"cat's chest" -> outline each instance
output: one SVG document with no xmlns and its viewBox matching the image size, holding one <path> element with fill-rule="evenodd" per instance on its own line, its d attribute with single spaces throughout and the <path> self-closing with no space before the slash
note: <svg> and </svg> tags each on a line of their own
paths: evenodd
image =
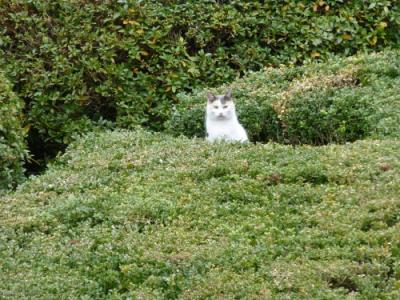
<svg viewBox="0 0 400 300">
<path fill-rule="evenodd" d="M 232 123 L 234 122 L 209 122 L 207 125 L 207 131 L 209 135 L 213 135 L 220 136 L 225 135 L 229 136 L 233 134 L 237 131 L 238 124 Z"/>
</svg>

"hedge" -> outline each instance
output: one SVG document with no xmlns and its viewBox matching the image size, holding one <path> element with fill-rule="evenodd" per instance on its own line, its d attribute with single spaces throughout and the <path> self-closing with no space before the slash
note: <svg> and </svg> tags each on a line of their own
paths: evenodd
<svg viewBox="0 0 400 300">
<path fill-rule="evenodd" d="M 354 1 L 329 0 L 321 1 L 213 1 L 209 0 L 195 1 L 82 1 L 11 0 L 0 2 L 0 54 L 5 58 L 18 95 L 25 101 L 31 144 L 48 143 L 48 148 L 53 148 L 70 142 L 73 133 L 89 130 L 98 125 L 109 126 L 110 122 L 125 127 L 143 125 L 156 130 L 162 129 L 174 103 L 180 100 L 175 96 L 182 91 L 189 92 L 195 87 L 218 86 L 241 75 L 247 70 L 258 70 L 266 66 L 278 66 L 283 63 L 298 64 L 306 60 L 320 60 L 335 54 L 348 55 L 367 49 L 379 50 L 400 43 L 400 7 L 397 1 L 358 0 Z"/>
<path fill-rule="evenodd" d="M 90 135 L 72 144 L 64 155 L 41 176 L 35 176 L 17 190 L 0 201 L 0 295 L 8 299 L 358 299 L 400 299 L 400 205 L 399 200 L 400 174 L 400 140 L 358 141 L 350 144 L 319 147 L 272 144 L 210 144 L 201 139 L 172 138 L 164 134 L 151 134 L 143 132 L 116 131 Z"/>
<path fill-rule="evenodd" d="M 293 67 L 267 68 L 260 72 L 252 72 L 228 85 L 211 90 L 216 93 L 223 93 L 227 88 L 232 88 L 240 121 L 248 131 L 250 138 L 253 142 L 265 142 L 270 140 L 284 143 L 297 144 L 301 143 L 319 145 L 333 142 L 342 143 L 368 137 L 382 138 L 387 137 L 400 137 L 398 126 L 400 119 L 400 50 L 392 50 L 376 54 L 360 55 L 344 59 L 340 58 L 331 59 L 325 63 L 312 63 Z M 204 120 L 207 89 L 179 95 L 179 104 L 176 105 L 171 118 L 166 124 L 167 131 L 175 135 L 205 137 Z"/>
<path fill-rule="evenodd" d="M 6 78 L 2 71 L 0 69 L 0 193 L 5 190 L 13 187 L 24 179 L 24 171 L 23 164 L 28 155 L 25 141 L 26 131 L 22 126 L 22 116 L 23 103 L 13 92 L 10 83 Z"/>
</svg>

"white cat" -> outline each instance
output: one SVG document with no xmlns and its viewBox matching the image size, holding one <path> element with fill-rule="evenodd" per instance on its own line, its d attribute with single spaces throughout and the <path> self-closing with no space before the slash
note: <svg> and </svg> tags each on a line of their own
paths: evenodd
<svg viewBox="0 0 400 300">
<path fill-rule="evenodd" d="M 237 117 L 234 103 L 232 97 L 232 93 L 229 89 L 225 95 L 215 95 L 210 92 L 207 95 L 206 123 L 207 139 L 210 142 L 214 142 L 218 140 L 234 141 L 247 142 L 248 138 L 246 131 L 239 122 Z"/>
</svg>

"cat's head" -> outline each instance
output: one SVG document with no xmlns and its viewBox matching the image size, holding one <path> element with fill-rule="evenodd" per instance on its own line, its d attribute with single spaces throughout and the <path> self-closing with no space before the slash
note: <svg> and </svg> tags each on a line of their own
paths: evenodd
<svg viewBox="0 0 400 300">
<path fill-rule="evenodd" d="M 210 118 L 218 120 L 231 119 L 235 114 L 235 106 L 232 97 L 232 91 L 228 90 L 226 94 L 222 95 L 215 95 L 209 91 L 207 94 L 207 114 Z"/>
</svg>

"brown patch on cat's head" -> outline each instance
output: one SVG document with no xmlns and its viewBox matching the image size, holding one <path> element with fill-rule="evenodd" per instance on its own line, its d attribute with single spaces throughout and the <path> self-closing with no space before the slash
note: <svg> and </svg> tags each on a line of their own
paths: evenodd
<svg viewBox="0 0 400 300">
<path fill-rule="evenodd" d="M 217 98 L 213 93 L 209 92 L 207 92 L 207 98 L 209 103 L 213 103 L 216 99 L 217 101 Z"/>
<path fill-rule="evenodd" d="M 226 93 L 225 95 L 219 97 L 222 104 L 224 104 L 229 101 L 232 101 L 232 91 L 230 88 Z"/>
<path fill-rule="evenodd" d="M 218 100 L 222 103 L 220 104 L 224 104 L 229 101 L 232 101 L 232 90 L 230 89 L 223 95 L 216 95 L 211 92 L 207 92 L 207 95 L 208 103 L 212 103 L 217 100 Z"/>
</svg>

